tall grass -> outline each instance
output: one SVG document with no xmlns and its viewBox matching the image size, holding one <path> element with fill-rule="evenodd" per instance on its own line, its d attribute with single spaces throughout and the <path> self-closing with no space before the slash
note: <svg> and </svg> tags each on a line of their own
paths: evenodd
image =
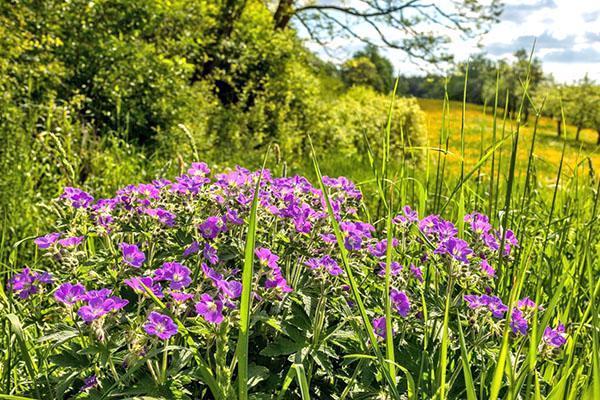
<svg viewBox="0 0 600 400">
<path fill-rule="evenodd" d="M 534 104 L 536 117 L 525 167 L 518 154 L 522 136 L 521 121 L 510 121 L 505 110 L 498 109 L 498 97 L 505 95 L 496 91 L 493 111 L 493 125 L 482 136 L 478 161 L 469 168 L 465 164 L 466 97 L 461 105 L 462 121 L 459 139 L 447 124 L 451 106 L 446 97 L 442 105 L 442 128 L 438 138 L 428 150 L 427 165 L 406 163 L 405 153 L 420 151 L 405 145 L 398 154 L 390 153 L 391 111 L 383 134 L 381 160 L 371 150 L 364 157 L 365 161 L 341 159 L 312 151 L 304 172 L 312 176 L 325 195 L 326 210 L 335 233 L 342 262 L 356 306 L 353 317 L 355 333 L 363 342 L 363 354 L 355 354 L 356 368 L 340 398 L 348 398 L 364 369 L 374 366 L 383 378 L 385 395 L 396 400 L 406 390 L 411 398 L 539 399 L 545 391 L 548 399 L 600 399 L 600 351 L 598 297 L 600 292 L 599 221 L 599 181 L 589 164 L 582 162 L 572 169 L 565 166 L 567 124 L 563 124 L 564 133 L 560 160 L 543 160 L 535 152 L 543 143 L 538 142 L 537 126 L 544 103 Z M 392 232 L 391 219 L 402 204 L 419 205 L 420 215 L 436 213 L 461 222 L 466 210 L 479 207 L 506 228 L 515 226 L 521 244 L 513 262 L 502 262 L 499 276 L 498 295 L 512 305 L 521 293 L 534 293 L 536 302 L 546 307 L 543 318 L 534 317 L 528 346 L 514 348 L 510 343 L 507 323 L 499 347 L 487 349 L 491 361 L 485 366 L 474 356 L 478 338 L 466 336 L 462 326 L 468 322 L 451 312 L 462 296 L 451 296 L 451 289 L 442 294 L 434 278 L 427 278 L 423 297 L 435 294 L 446 301 L 435 309 L 423 309 L 424 332 L 416 361 L 406 356 L 406 343 L 392 335 L 387 336 L 384 349 L 375 335 L 361 296 L 361 287 L 348 263 L 342 236 L 322 179 L 323 174 L 340 175 L 340 165 L 346 174 L 360 183 L 367 199 L 371 199 L 370 216 L 379 229 L 386 230 L 389 250 Z M 155 175 L 159 162 L 140 158 L 143 153 L 116 139 L 106 139 L 92 145 L 110 152 L 101 156 L 91 150 L 82 157 L 82 127 L 71 126 L 71 133 L 34 136 L 35 141 L 24 134 L 7 148 L 12 160 L 23 154 L 21 163 L 12 172 L 7 164 L 3 164 L 0 242 L 0 394 L 0 398 L 15 399 L 27 388 L 36 388 L 36 380 L 44 379 L 45 359 L 36 349 L 36 324 L 23 325 L 19 318 L 19 308 L 4 291 L 8 276 L 24 265 L 35 265 L 37 256 L 24 251 L 16 236 L 34 236 L 43 216 L 28 213 L 42 200 L 56 196 L 60 187 L 73 182 L 92 165 L 89 183 L 108 191 L 120 184 Z M 251 306 L 250 282 L 252 275 L 255 219 L 250 224 L 246 241 L 242 302 L 237 354 L 238 399 L 248 399 L 249 321 Z M 553 363 L 542 363 L 539 348 L 545 326 L 566 322 L 570 337 L 564 353 Z M 312 367 L 304 353 L 298 351 L 283 383 L 279 397 L 285 398 L 289 386 L 296 384 L 303 399 L 315 394 L 311 385 Z M 391 255 L 388 251 L 386 257 L 384 296 L 386 318 L 390 322 L 389 281 Z M 554 165 L 556 178 L 549 184 L 535 173 L 541 163 Z M 448 150 L 453 140 L 460 143 L 460 175 L 448 167 L 457 160 Z M 201 370 L 219 398 L 225 398 L 210 371 Z M 315 339 L 317 347 L 329 339 L 327 332 Z M 10 186 L 22 188 L 22 198 L 10 192 Z M 526 80 L 521 106 L 528 101 Z M 379 142 L 370 135 L 369 143 Z M 194 145 L 194 159 L 199 157 Z M 53 162 L 40 162 L 41 157 Z M 253 210 L 258 206 L 255 196 Z"/>
</svg>

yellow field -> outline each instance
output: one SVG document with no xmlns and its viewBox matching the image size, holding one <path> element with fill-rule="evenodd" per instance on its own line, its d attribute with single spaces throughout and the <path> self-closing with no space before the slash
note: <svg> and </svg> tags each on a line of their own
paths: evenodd
<svg viewBox="0 0 600 400">
<path fill-rule="evenodd" d="M 466 170 L 473 166 L 492 144 L 493 109 L 488 108 L 485 113 L 483 106 L 467 104 L 465 123 L 465 150 Z M 563 144 L 563 139 L 558 137 L 556 131 L 556 122 L 543 116 L 540 120 L 534 152 L 538 175 L 545 182 L 549 183 L 555 179 Z M 576 165 L 581 162 L 585 167 L 585 171 L 589 171 L 589 159 L 596 172 L 600 167 L 600 146 L 596 146 L 597 132 L 590 130 L 585 130 L 581 132 L 580 142 L 575 141 L 575 127 L 567 126 L 567 144 L 563 173 L 571 175 Z M 448 121 L 450 136 L 449 150 L 452 154 L 448 156 L 448 166 L 454 171 L 460 169 L 460 135 L 462 103 L 458 102 L 451 102 Z M 442 100 L 419 99 L 420 106 L 426 114 L 429 146 L 437 147 L 442 123 Z M 516 170 L 518 174 L 525 172 L 533 134 L 534 116 L 530 115 L 528 123 L 521 129 Z M 503 146 L 504 160 L 508 158 L 511 144 L 509 138 Z M 514 131 L 515 125 L 514 121 L 506 121 L 506 135 Z M 500 114 L 497 124 L 497 138 L 502 136 L 502 119 Z"/>
</svg>

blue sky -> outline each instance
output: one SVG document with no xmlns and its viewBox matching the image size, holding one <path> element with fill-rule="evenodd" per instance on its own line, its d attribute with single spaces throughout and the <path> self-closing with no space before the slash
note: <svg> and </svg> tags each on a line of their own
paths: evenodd
<svg viewBox="0 0 600 400">
<path fill-rule="evenodd" d="M 470 54 L 483 50 L 492 58 L 498 59 L 503 58 L 510 59 L 513 52 L 520 48 L 530 49 L 535 38 L 537 39 L 536 56 L 541 59 L 546 72 L 551 73 L 558 82 L 569 82 L 582 78 L 586 73 L 593 79 L 600 83 L 600 0 L 504 0 L 505 6 L 500 23 L 496 24 L 479 42 L 482 47 L 478 47 L 478 40 L 465 40 L 456 33 L 447 33 L 453 38 L 447 49 L 459 60 L 466 60 Z M 334 61 L 339 61 L 350 56 L 353 52 L 362 47 L 360 42 L 347 38 L 336 38 L 328 44 L 329 53 L 335 56 Z M 401 52 L 386 50 L 386 54 L 392 61 L 398 71 L 407 74 L 421 74 L 430 67 L 412 62 Z M 329 58 L 318 45 L 312 43 L 308 46 L 326 58 Z M 366 27 L 358 26 L 366 36 L 376 35 Z"/>
</svg>

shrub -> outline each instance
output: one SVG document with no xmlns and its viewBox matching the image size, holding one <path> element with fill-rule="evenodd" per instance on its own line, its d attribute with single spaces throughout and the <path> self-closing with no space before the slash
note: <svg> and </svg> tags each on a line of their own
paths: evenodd
<svg viewBox="0 0 600 400">
<path fill-rule="evenodd" d="M 244 248 L 251 203 L 259 174 L 239 167 L 212 177 L 206 163 L 196 163 L 173 181 L 158 179 L 149 184 L 130 185 L 119 189 L 113 197 L 97 199 L 83 190 L 67 186 L 53 208 L 59 218 L 55 231 L 34 240 L 43 255 L 33 267 L 21 270 L 11 278 L 8 288 L 19 311 L 28 336 L 33 335 L 39 352 L 47 359 L 17 377 L 22 393 L 46 393 L 50 397 L 77 397 L 158 395 L 167 397 L 235 399 L 236 344 Z M 473 373 L 486 374 L 488 365 L 494 365 L 493 349 L 500 345 L 504 328 L 510 332 L 509 343 L 517 352 L 535 338 L 528 333 L 541 309 L 527 297 L 508 305 L 495 295 L 495 270 L 501 264 L 500 257 L 510 260 L 518 243 L 511 231 L 493 227 L 485 216 L 476 212 L 466 216 L 462 239 L 454 224 L 435 215 L 421 217 L 407 206 L 393 221 L 391 237 L 358 216 L 362 194 L 347 178 L 322 178 L 335 216 L 339 220 L 343 244 L 338 244 L 324 207 L 324 194 L 301 176 L 274 178 L 266 170 L 259 191 L 258 225 L 252 281 L 250 387 L 256 396 L 271 397 L 281 389 L 286 376 L 293 376 L 292 362 L 303 365 L 316 398 L 329 398 L 345 390 L 348 379 L 358 379 L 353 394 L 381 392 L 384 382 L 377 363 L 366 358 L 356 367 L 350 361 L 355 354 L 369 354 L 373 349 L 358 317 L 357 298 L 350 293 L 349 271 L 360 281 L 360 297 L 379 342 L 391 335 L 396 356 L 412 376 L 421 376 L 419 361 L 422 340 L 434 341 L 432 349 L 438 348 L 442 335 L 430 331 L 444 319 L 444 304 L 448 301 L 450 314 L 460 316 L 449 320 L 449 352 L 459 352 L 458 333 L 464 321 L 471 321 L 462 328 L 472 350 Z M 539 347 L 540 359 L 552 359 L 568 338 L 564 327 L 545 329 Z M 391 282 L 392 332 L 386 332 L 384 284 L 388 264 Z M 523 356 L 510 359 L 515 370 L 524 362 Z M 341 246 L 349 257 L 346 265 L 340 256 Z M 390 265 L 385 262 L 388 246 L 392 246 Z M 539 390 L 545 394 L 550 388 L 541 382 Z"/>
<path fill-rule="evenodd" d="M 378 94 L 373 89 L 361 86 L 350 88 L 337 102 L 332 105 L 332 119 L 328 127 L 332 130 L 331 139 L 336 142 L 330 145 L 342 148 L 342 152 L 366 154 L 364 134 L 368 137 L 372 147 L 381 148 L 380 144 L 383 139 L 391 100 L 389 96 Z M 396 98 L 392 112 L 391 140 L 392 154 L 398 155 L 404 146 L 409 147 L 421 146 L 425 143 L 426 131 L 424 115 L 415 99 L 407 98 Z M 420 150 L 412 150 L 406 155 L 418 157 Z"/>
</svg>

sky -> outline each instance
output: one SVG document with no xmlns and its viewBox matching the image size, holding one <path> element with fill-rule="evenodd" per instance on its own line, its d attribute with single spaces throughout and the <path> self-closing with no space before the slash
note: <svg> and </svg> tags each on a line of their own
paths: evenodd
<svg viewBox="0 0 600 400">
<path fill-rule="evenodd" d="M 513 52 L 521 48 L 530 49 L 536 38 L 536 56 L 541 60 L 545 73 L 551 73 L 557 82 L 568 83 L 583 78 L 586 73 L 595 81 L 600 82 L 600 0 L 504 0 L 504 11 L 500 18 L 500 22 L 492 26 L 491 30 L 478 40 L 466 40 L 455 33 L 449 33 L 452 39 L 447 48 L 457 61 L 466 60 L 470 54 L 484 51 L 493 59 L 510 59 Z M 327 44 L 328 54 L 318 44 L 309 42 L 308 46 L 324 58 L 339 62 L 363 46 L 361 42 L 348 38 L 336 38 Z M 397 71 L 403 74 L 421 74 L 432 68 L 422 64 L 416 64 L 398 50 L 384 50 L 385 55 L 391 60 Z M 356 27 L 368 37 L 377 34 L 364 25 Z M 478 42 L 483 46 L 478 48 Z"/>
</svg>

